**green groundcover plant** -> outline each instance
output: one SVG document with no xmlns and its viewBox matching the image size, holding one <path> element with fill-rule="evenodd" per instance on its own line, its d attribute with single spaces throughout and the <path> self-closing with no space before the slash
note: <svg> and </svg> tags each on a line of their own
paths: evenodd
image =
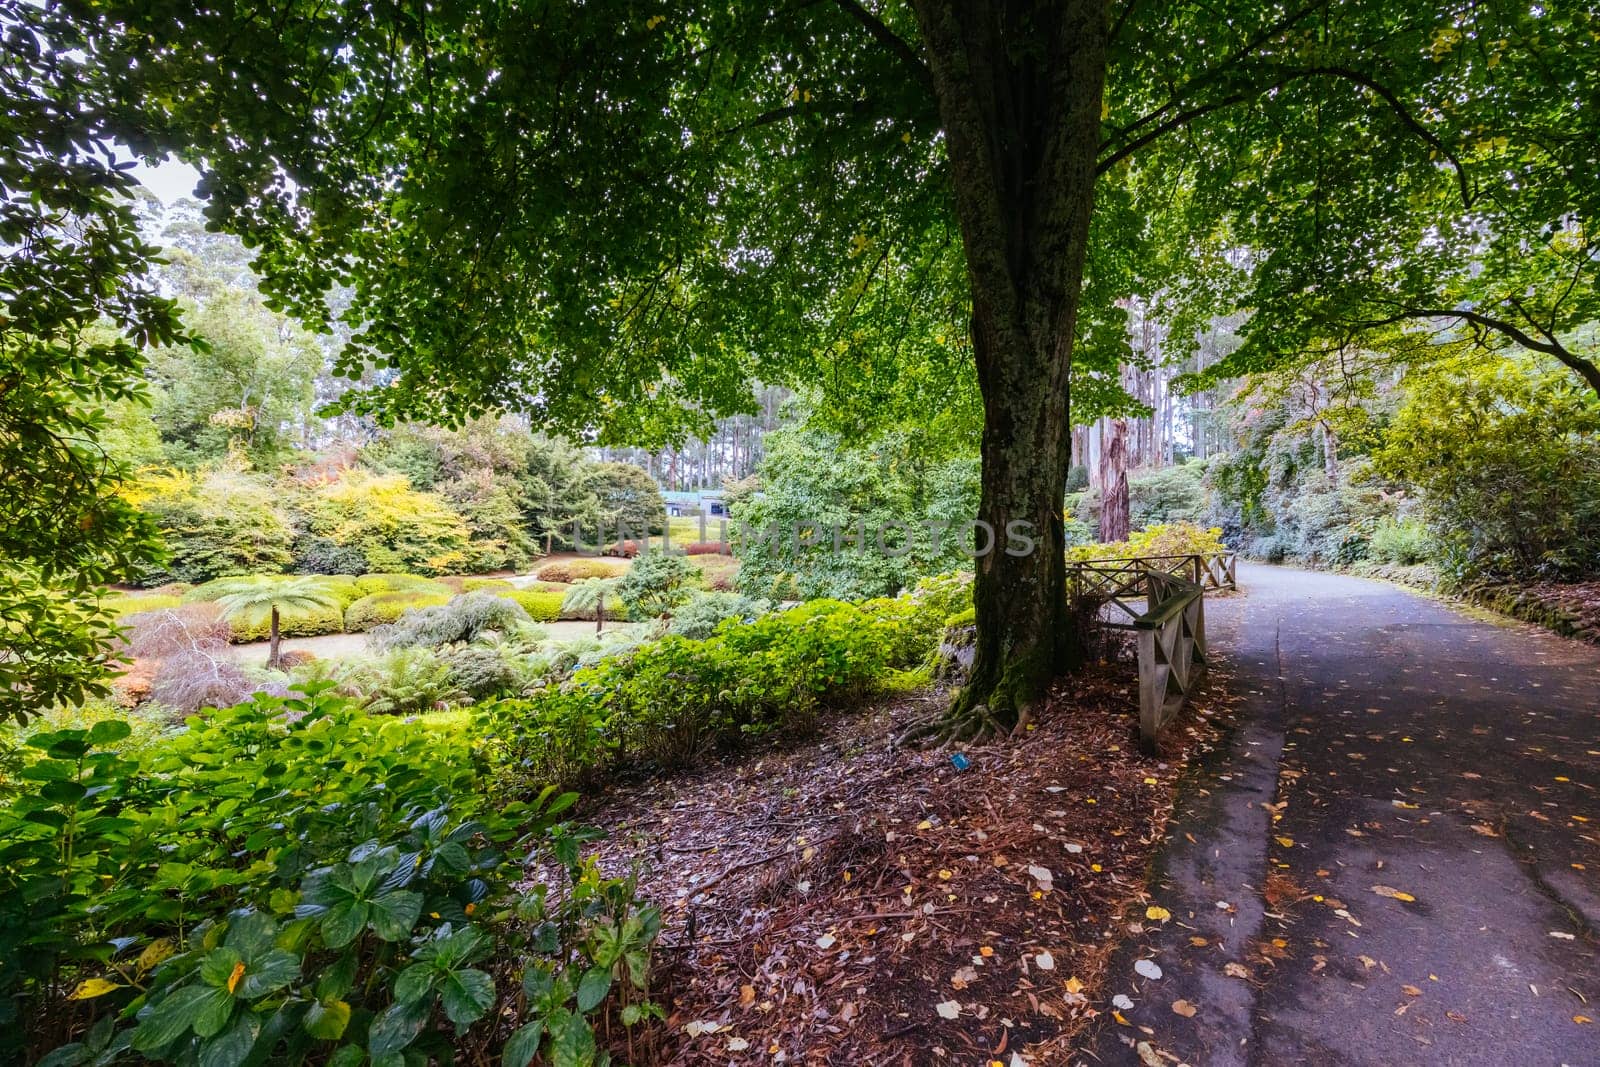
<svg viewBox="0 0 1600 1067">
<path fill-rule="evenodd" d="M 637 902 L 634 879 L 604 878 L 579 848 L 596 834 L 563 819 L 577 795 L 546 788 L 510 804 L 487 794 L 488 768 L 461 736 L 367 713 L 311 685 L 302 695 L 266 696 L 189 721 L 186 731 L 134 758 L 118 751 L 130 728 L 118 720 L 33 735 L 0 811 L 0 1059 L 64 1066 L 145 1060 L 222 1067 L 254 1063 L 402 1064 L 484 1058 L 494 1049 L 506 1065 L 604 1063 L 595 1028 L 631 1027 L 660 1012 L 648 997 L 649 955 L 659 928 L 659 913 Z M 518 887 L 527 864 L 560 874 L 544 884 Z"/>
</svg>

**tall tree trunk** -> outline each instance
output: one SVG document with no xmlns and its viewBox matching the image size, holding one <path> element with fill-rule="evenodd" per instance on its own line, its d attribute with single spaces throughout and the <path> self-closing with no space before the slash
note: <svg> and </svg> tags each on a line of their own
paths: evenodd
<svg viewBox="0 0 1600 1067">
<path fill-rule="evenodd" d="M 1108 32 L 1107 0 L 914 0 L 944 131 L 972 298 L 972 341 L 985 416 L 979 520 L 994 530 L 994 549 L 976 560 L 976 645 L 971 677 L 933 733 L 953 741 L 1016 728 L 1026 721 L 1053 677 L 1074 664 L 1079 643 L 1066 602 L 1062 507 L 1070 446 L 1069 373 L 1093 196 Z M 1032 552 L 1007 554 L 1007 526 L 1024 522 L 1032 527 Z"/>
<path fill-rule="evenodd" d="M 1127 471 L 1127 420 L 1119 418 L 1111 421 L 1103 453 L 1101 504 L 1098 535 L 1101 542 L 1125 541 L 1130 534 L 1130 507 Z"/>
</svg>

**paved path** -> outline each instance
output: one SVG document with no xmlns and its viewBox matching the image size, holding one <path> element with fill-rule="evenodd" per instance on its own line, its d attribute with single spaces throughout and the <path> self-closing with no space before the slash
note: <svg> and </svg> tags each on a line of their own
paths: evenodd
<svg viewBox="0 0 1600 1067">
<path fill-rule="evenodd" d="M 1262 566 L 1240 566 L 1246 596 L 1207 602 L 1209 638 L 1245 707 L 1229 746 L 1187 784 L 1154 884 L 1156 898 L 1175 918 L 1129 943 L 1114 961 L 1109 991 L 1135 1000 L 1123 1026 L 1108 1019 L 1092 1050 L 1099 1063 L 1178 1062 L 1204 1067 L 1232 1064 L 1600 1066 L 1600 649 L 1448 607 L 1383 583 Z M 1156 982 L 1135 976 L 1133 963 L 1148 956 L 1165 972 Z M 1198 1010 L 1191 1018 L 1172 1011 L 1180 998 Z"/>
</svg>

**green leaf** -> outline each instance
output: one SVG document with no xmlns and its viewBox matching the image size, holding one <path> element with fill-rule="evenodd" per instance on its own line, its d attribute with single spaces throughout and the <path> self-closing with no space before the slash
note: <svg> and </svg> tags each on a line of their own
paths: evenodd
<svg viewBox="0 0 1600 1067">
<path fill-rule="evenodd" d="M 400 1002 L 409 1003 L 419 1000 L 431 990 L 437 978 L 438 972 L 431 963 L 420 962 L 411 965 L 401 972 L 394 984 L 395 999 Z"/>
<path fill-rule="evenodd" d="M 543 1020 L 536 1020 L 521 1027 L 514 1032 L 504 1047 L 502 1057 L 502 1067 L 526 1067 L 538 1053 L 544 1030 Z"/>
<path fill-rule="evenodd" d="M 408 936 L 419 918 L 422 904 L 422 897 L 418 892 L 398 891 L 377 896 L 371 903 L 371 923 L 379 938 L 386 941 L 400 941 Z"/>
<path fill-rule="evenodd" d="M 248 959 L 272 949 L 279 925 L 271 916 L 259 911 L 251 911 L 237 914 L 230 917 L 224 944 Z"/>
<path fill-rule="evenodd" d="M 582 1015 L 562 1010 L 546 1021 L 553 1037 L 550 1052 L 551 1067 L 589 1067 L 594 1061 L 596 1050 L 596 1042 L 591 1026 Z"/>
<path fill-rule="evenodd" d="M 199 1056 L 199 1067 L 238 1067 L 245 1062 L 255 1044 L 260 1027 L 260 1020 L 252 1013 L 244 1011 L 227 1031 L 209 1040 L 202 1046 Z"/>
<path fill-rule="evenodd" d="M 143 1013 L 133 1039 L 133 1048 L 153 1052 L 164 1048 L 179 1037 L 189 1032 L 198 1018 L 213 1004 L 217 990 L 205 986 L 191 985 L 177 989 Z"/>
<path fill-rule="evenodd" d="M 421 1032 L 431 1012 L 431 1003 L 425 1001 L 399 1002 L 389 1007 L 374 1020 L 368 1034 L 368 1052 L 375 1060 L 384 1055 L 402 1050 L 411 1044 Z"/>
<path fill-rule="evenodd" d="M 482 1017 L 495 1003 L 495 986 L 491 976 L 480 970 L 470 969 L 448 973 L 441 985 L 441 999 L 446 1016 L 459 1028 L 464 1028 Z"/>
<path fill-rule="evenodd" d="M 609 992 L 612 982 L 612 976 L 608 968 L 594 967 L 584 973 L 577 988 L 577 1006 L 580 1012 L 586 1013 L 592 1011 L 602 1003 Z"/>
<path fill-rule="evenodd" d="M 368 903 L 357 901 L 347 901 L 330 907 L 322 920 L 322 931 L 325 944 L 330 948 L 342 948 L 354 940 L 366 926 L 369 910 Z"/>
<path fill-rule="evenodd" d="M 336 1040 L 342 1036 L 350 1020 L 351 1008 L 347 1002 L 339 1000 L 328 1002 L 314 1002 L 307 1012 L 304 1022 L 304 1028 L 312 1037 L 325 1040 Z"/>
<path fill-rule="evenodd" d="M 300 976 L 301 961 L 298 956 L 280 949 L 273 949 L 254 962 L 247 964 L 246 972 L 237 992 L 240 997 L 253 1000 L 287 986 Z"/>
<path fill-rule="evenodd" d="M 128 722 L 116 719 L 107 719 L 96 723 L 90 729 L 88 739 L 91 745 L 98 747 L 102 747 L 129 737 L 132 732 L 132 727 Z"/>
</svg>

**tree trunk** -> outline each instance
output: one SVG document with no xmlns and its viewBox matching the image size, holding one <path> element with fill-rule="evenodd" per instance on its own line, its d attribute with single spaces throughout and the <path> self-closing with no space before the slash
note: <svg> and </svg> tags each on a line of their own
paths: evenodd
<svg viewBox="0 0 1600 1067">
<path fill-rule="evenodd" d="M 275 604 L 270 607 L 269 654 L 267 665 L 268 669 L 277 669 L 280 662 L 280 616 L 279 609 Z"/>
<path fill-rule="evenodd" d="M 1127 420 L 1118 418 L 1110 421 L 1102 458 L 1101 497 L 1098 537 L 1101 542 L 1113 542 L 1126 540 L 1130 532 L 1130 507 L 1127 471 Z"/>
<path fill-rule="evenodd" d="M 971 334 L 985 415 L 979 519 L 993 530 L 993 550 L 975 561 L 976 648 L 971 677 L 943 719 L 915 732 L 959 741 L 1021 727 L 1054 676 L 1075 664 L 1079 642 L 1066 601 L 1062 508 L 1070 448 L 1069 373 L 1093 196 L 1108 29 L 1107 0 L 916 0 L 915 6 L 944 130 L 972 297 Z M 1009 524 L 1031 526 L 1032 551 L 1007 553 Z"/>
</svg>

